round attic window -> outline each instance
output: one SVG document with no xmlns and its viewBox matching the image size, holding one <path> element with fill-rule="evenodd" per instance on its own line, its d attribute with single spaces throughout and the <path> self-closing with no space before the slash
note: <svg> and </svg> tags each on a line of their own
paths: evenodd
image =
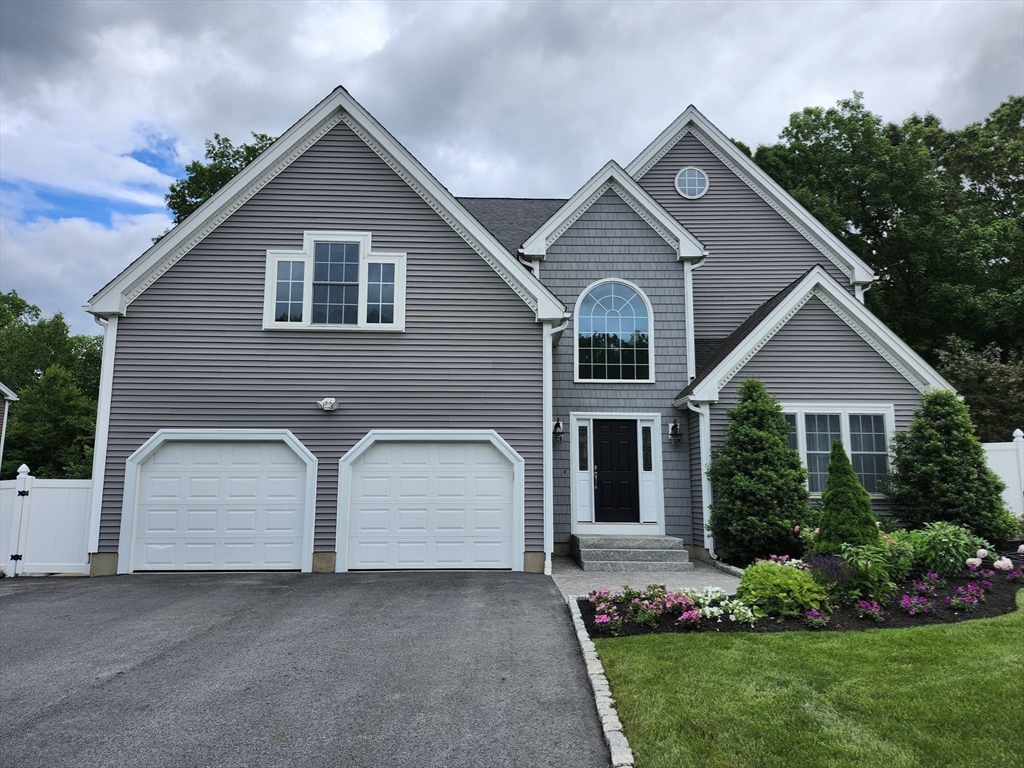
<svg viewBox="0 0 1024 768">
<path fill-rule="evenodd" d="M 707 191 L 709 184 L 706 174 L 700 169 L 693 167 L 686 167 L 679 171 L 675 180 L 676 188 L 680 195 L 689 199 L 694 199 L 702 197 Z"/>
</svg>

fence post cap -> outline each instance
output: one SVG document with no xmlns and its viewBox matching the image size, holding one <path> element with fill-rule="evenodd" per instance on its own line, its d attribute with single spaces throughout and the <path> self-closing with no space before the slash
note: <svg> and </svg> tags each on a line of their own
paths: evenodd
<svg viewBox="0 0 1024 768">
<path fill-rule="evenodd" d="M 19 478 L 24 477 L 28 475 L 30 471 L 29 467 L 25 464 L 22 464 L 17 470 Z"/>
<path fill-rule="evenodd" d="M 1014 439 L 1020 439 L 1024 438 L 1024 431 L 1023 431 L 1019 428 L 1014 430 L 1013 435 Z"/>
</svg>

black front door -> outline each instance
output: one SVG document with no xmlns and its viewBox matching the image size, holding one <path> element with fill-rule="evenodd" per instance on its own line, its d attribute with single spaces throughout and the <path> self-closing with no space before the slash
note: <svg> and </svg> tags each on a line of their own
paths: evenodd
<svg viewBox="0 0 1024 768">
<path fill-rule="evenodd" d="M 595 522 L 639 522 L 639 498 L 637 436 L 637 422 L 633 420 L 594 420 L 595 483 Z"/>
</svg>

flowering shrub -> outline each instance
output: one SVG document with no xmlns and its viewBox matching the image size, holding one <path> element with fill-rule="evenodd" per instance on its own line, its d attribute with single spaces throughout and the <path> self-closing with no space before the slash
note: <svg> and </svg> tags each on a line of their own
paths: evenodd
<svg viewBox="0 0 1024 768">
<path fill-rule="evenodd" d="M 801 559 L 792 558 L 788 555 L 770 555 L 768 559 L 759 559 L 755 562 L 760 563 L 770 562 L 777 565 L 794 568 L 801 570 L 808 570 L 809 566 Z"/>
<path fill-rule="evenodd" d="M 681 629 L 694 628 L 703 622 L 728 620 L 752 623 L 756 620 L 750 609 L 739 600 L 730 600 L 723 590 L 710 588 L 700 591 L 690 589 L 674 592 L 661 585 L 651 584 L 641 591 L 625 586 L 617 594 L 604 589 L 595 590 L 586 598 L 595 608 L 594 624 L 604 633 L 615 635 L 620 633 L 624 625 L 629 624 L 656 628 L 662 616 L 677 616 L 675 625 Z"/>
<path fill-rule="evenodd" d="M 888 614 L 877 601 L 862 600 L 857 601 L 858 615 L 862 618 L 868 619 L 879 622 L 883 621 Z"/>
<path fill-rule="evenodd" d="M 829 624 L 830 616 L 826 613 L 818 612 L 820 611 L 813 609 L 804 613 L 804 621 L 807 626 L 814 629 L 823 629 Z"/>
<path fill-rule="evenodd" d="M 939 578 L 937 573 L 929 572 L 922 578 L 912 582 L 912 588 L 917 595 L 929 598 L 933 598 L 937 597 L 937 589 L 945 585 L 945 580 Z"/>
<path fill-rule="evenodd" d="M 1008 579 L 1013 582 L 1018 583 L 1024 582 L 1024 571 L 1020 568 L 1016 568 L 1007 573 Z"/>
<path fill-rule="evenodd" d="M 978 603 L 984 600 L 984 593 L 991 583 L 984 581 L 970 582 L 963 587 L 956 588 L 954 595 L 948 596 L 945 600 L 946 605 L 956 611 L 972 611 Z"/>
<path fill-rule="evenodd" d="M 924 595 L 920 595 L 912 596 L 908 594 L 903 594 L 900 600 L 900 606 L 907 614 L 911 616 L 919 614 L 934 614 L 935 610 L 934 604 L 934 600 Z"/>
<path fill-rule="evenodd" d="M 975 559 L 983 560 L 982 551 L 987 557 L 987 552 L 991 547 L 967 529 L 947 522 L 929 522 L 921 529 L 909 533 L 915 550 L 915 565 L 945 575 L 951 575 L 962 569 L 960 565 L 973 555 Z"/>
</svg>

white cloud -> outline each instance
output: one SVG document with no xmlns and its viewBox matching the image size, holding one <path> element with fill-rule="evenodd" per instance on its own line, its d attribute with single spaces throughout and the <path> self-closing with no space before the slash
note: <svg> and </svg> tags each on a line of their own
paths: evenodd
<svg viewBox="0 0 1024 768">
<path fill-rule="evenodd" d="M 80 309 L 103 285 L 152 245 L 151 238 L 171 225 L 170 218 L 161 213 L 132 216 L 114 215 L 110 227 L 80 218 L 68 218 L 55 221 L 42 219 L 26 223 L 0 221 L 0 291 L 16 290 L 23 299 L 39 306 L 45 315 L 62 312 L 74 333 L 96 334 L 97 328 L 90 317 Z"/>
</svg>

